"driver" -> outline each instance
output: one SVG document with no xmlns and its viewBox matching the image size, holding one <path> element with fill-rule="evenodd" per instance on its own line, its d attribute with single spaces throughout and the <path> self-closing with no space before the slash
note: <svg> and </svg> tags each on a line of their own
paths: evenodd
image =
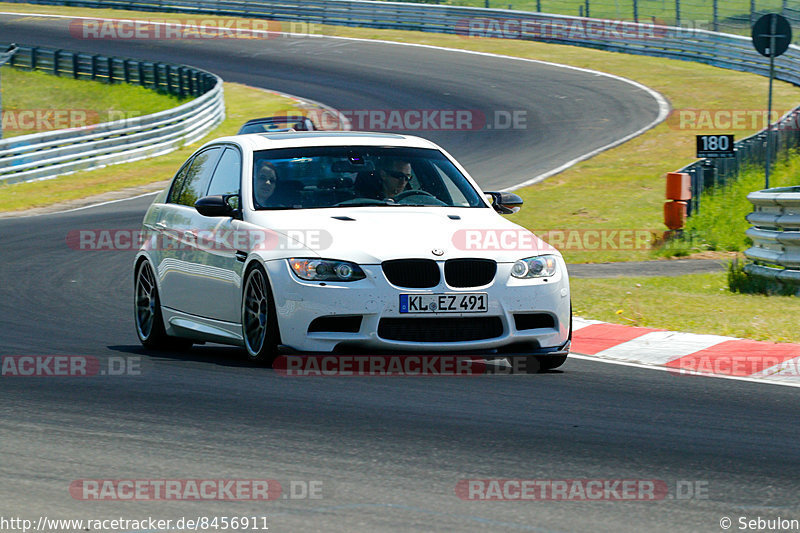
<svg viewBox="0 0 800 533">
<path fill-rule="evenodd" d="M 382 199 L 388 199 L 393 198 L 403 192 L 406 186 L 413 176 L 410 162 L 399 159 L 390 159 L 387 161 L 383 161 L 379 170 L 381 190 L 380 191 Z"/>
</svg>

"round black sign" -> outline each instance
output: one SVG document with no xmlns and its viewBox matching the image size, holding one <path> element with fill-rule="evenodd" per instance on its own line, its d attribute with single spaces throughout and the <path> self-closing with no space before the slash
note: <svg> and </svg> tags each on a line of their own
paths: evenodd
<svg viewBox="0 0 800 533">
<path fill-rule="evenodd" d="M 767 57 L 776 57 L 781 55 L 787 50 L 791 40 L 791 27 L 787 19 L 781 15 L 777 14 L 766 14 L 759 18 L 754 25 L 752 29 L 752 38 L 755 49 L 761 54 Z M 774 43 L 772 39 L 774 36 Z"/>
</svg>

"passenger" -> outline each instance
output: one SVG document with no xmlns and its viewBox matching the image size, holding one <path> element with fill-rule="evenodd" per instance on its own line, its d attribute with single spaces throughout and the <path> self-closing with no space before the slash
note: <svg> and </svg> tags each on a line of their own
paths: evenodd
<svg viewBox="0 0 800 533">
<path fill-rule="evenodd" d="M 268 207 L 270 198 L 274 195 L 277 182 L 277 173 L 275 167 L 269 162 L 265 161 L 258 164 L 260 165 L 254 179 L 254 194 L 256 202 L 259 207 Z"/>
</svg>

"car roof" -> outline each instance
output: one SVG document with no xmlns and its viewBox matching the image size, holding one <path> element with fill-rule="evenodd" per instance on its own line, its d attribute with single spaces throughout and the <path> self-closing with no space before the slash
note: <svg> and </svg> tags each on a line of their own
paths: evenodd
<svg viewBox="0 0 800 533">
<path fill-rule="evenodd" d="M 220 138 L 208 143 L 234 142 L 244 147 L 249 147 L 254 151 L 282 148 L 322 146 L 384 146 L 430 148 L 439 149 L 439 147 L 430 141 L 414 136 L 391 133 L 342 131 L 299 131 L 295 132 L 254 133 L 238 135 Z"/>
<path fill-rule="evenodd" d="M 282 115 L 280 116 L 274 116 L 252 119 L 246 122 L 245 125 L 264 123 L 281 122 L 288 122 L 311 121 L 308 117 L 300 115 Z"/>
</svg>

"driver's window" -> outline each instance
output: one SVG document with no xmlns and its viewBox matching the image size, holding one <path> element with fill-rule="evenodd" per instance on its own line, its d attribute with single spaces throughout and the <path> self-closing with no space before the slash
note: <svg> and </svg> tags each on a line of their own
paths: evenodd
<svg viewBox="0 0 800 533">
<path fill-rule="evenodd" d="M 213 147 L 197 154 L 194 158 L 188 169 L 186 177 L 178 198 L 177 203 L 192 207 L 196 201 L 205 195 L 214 168 L 222 151 L 222 147 Z"/>
<path fill-rule="evenodd" d="M 440 198 L 449 205 L 467 207 L 470 205 L 469 201 L 453 180 L 449 178 L 443 169 L 434 161 L 431 166 L 435 169 L 439 183 L 443 184 L 450 198 Z"/>
<path fill-rule="evenodd" d="M 238 195 L 240 191 L 241 165 L 241 156 L 238 150 L 230 148 L 226 148 L 215 169 L 206 195 Z"/>
</svg>

